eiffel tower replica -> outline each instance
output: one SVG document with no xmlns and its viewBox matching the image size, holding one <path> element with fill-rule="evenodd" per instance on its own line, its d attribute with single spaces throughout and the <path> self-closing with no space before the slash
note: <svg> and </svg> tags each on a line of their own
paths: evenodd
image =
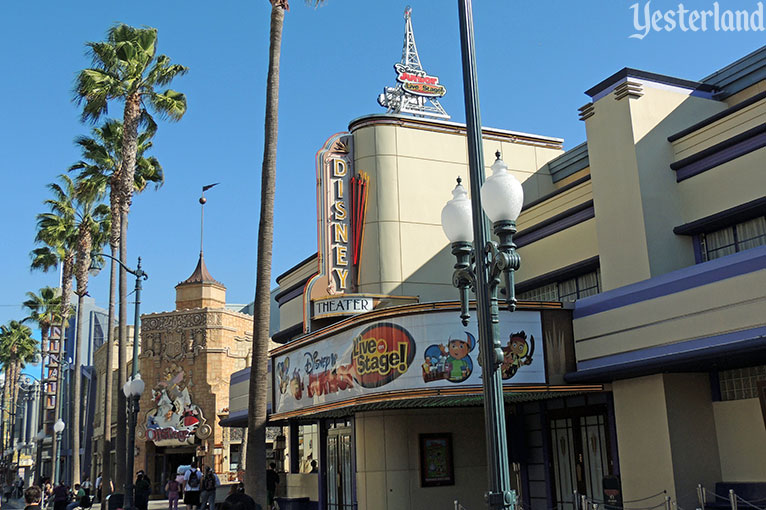
<svg viewBox="0 0 766 510">
<path fill-rule="evenodd" d="M 443 85 L 438 84 L 438 77 L 428 75 L 422 67 L 415 42 L 411 19 L 411 8 L 407 7 L 404 12 L 405 26 L 405 33 L 401 61 L 393 65 L 398 74 L 396 86 L 392 87 L 384 87 L 384 92 L 378 96 L 378 103 L 387 109 L 387 113 L 405 114 L 442 119 L 451 118 L 437 100 L 447 92 Z"/>
</svg>

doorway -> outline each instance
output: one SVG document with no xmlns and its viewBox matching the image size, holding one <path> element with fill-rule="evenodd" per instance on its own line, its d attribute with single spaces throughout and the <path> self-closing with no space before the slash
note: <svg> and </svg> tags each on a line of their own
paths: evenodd
<svg viewBox="0 0 766 510">
<path fill-rule="evenodd" d="M 549 414 L 549 428 L 551 436 L 552 478 L 554 489 L 553 494 L 559 507 L 568 510 L 576 508 L 574 501 L 574 490 L 580 495 L 599 500 L 603 500 L 603 477 L 612 474 L 611 450 L 608 441 L 606 409 L 596 408 L 569 409 Z"/>
<path fill-rule="evenodd" d="M 356 507 L 354 485 L 355 476 L 353 462 L 353 440 L 351 424 L 349 418 L 328 423 L 326 449 L 327 453 L 326 460 L 326 468 L 327 510 L 352 510 Z"/>
</svg>

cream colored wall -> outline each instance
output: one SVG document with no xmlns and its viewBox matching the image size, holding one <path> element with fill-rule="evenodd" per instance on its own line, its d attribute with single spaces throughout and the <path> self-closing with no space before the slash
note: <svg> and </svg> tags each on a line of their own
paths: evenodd
<svg viewBox="0 0 766 510">
<path fill-rule="evenodd" d="M 279 318 L 280 330 L 282 330 L 303 322 L 303 296 L 302 294 L 280 305 L 279 306 Z"/>
<path fill-rule="evenodd" d="M 667 489 L 670 498 L 676 498 L 673 483 L 673 465 L 671 453 L 670 431 L 667 422 L 667 407 L 662 374 L 638 378 L 615 381 L 612 385 L 615 419 L 623 494 L 624 501 L 637 500 Z"/>
<path fill-rule="evenodd" d="M 756 481 L 763 482 L 766 478 L 766 429 L 758 398 L 741 400 L 713 402 L 718 445 L 721 459 L 722 480 L 733 482 L 751 482 Z"/>
<path fill-rule="evenodd" d="M 766 98 L 754 104 L 742 109 L 679 139 L 672 143 L 676 161 L 684 158 L 703 150 L 763 123 L 763 119 L 766 115 Z"/>
<path fill-rule="evenodd" d="M 766 149 L 760 149 L 678 183 L 680 195 L 683 219 L 682 223 L 690 222 L 737 206 L 762 197 L 766 188 L 766 174 L 763 170 L 766 165 Z"/>
<path fill-rule="evenodd" d="M 517 229 L 521 231 L 554 216 L 583 203 L 587 202 L 593 198 L 591 181 L 587 181 L 571 189 L 561 193 L 546 201 L 524 210 L 520 215 L 517 221 Z"/>
<path fill-rule="evenodd" d="M 719 453 L 716 438 L 716 431 L 710 386 L 710 379 L 708 373 L 689 374 L 672 373 L 663 375 L 665 390 L 677 503 L 681 508 L 693 508 L 697 501 L 693 490 L 699 483 L 711 488 L 714 483 L 721 480 L 721 470 Z"/>
<path fill-rule="evenodd" d="M 596 218 L 603 290 L 609 290 L 665 273 L 694 263 L 692 245 L 686 240 L 672 233 L 672 227 L 683 222 L 674 173 L 668 167 L 675 157 L 666 137 L 725 108 L 723 103 L 691 96 L 683 90 L 671 88 L 659 88 L 647 83 L 642 86 L 643 97 L 617 100 L 611 92 L 594 103 L 594 115 L 586 120 L 586 125 Z"/>
<path fill-rule="evenodd" d="M 590 219 L 518 249 L 521 259 L 521 266 L 516 276 L 516 282 L 521 283 L 527 280 L 582 261 L 598 255 L 598 242 L 596 234 L 596 219 Z"/>
<path fill-rule="evenodd" d="M 483 416 L 481 408 L 469 409 L 407 410 L 357 414 L 355 420 L 356 436 L 357 494 L 359 510 L 417 510 L 427 508 L 453 508 L 455 499 L 467 508 L 481 508 L 485 506 L 483 495 L 487 486 Z M 421 488 L 419 469 L 419 433 L 443 433 L 452 433 L 455 486 Z M 460 420 L 454 419 L 459 412 Z"/>
<path fill-rule="evenodd" d="M 766 286 L 766 268 L 694 288 L 579 318 L 573 321 L 576 358 L 578 362 L 618 353 L 625 352 L 766 325 L 766 316 L 762 313 L 766 306 L 766 297 L 763 291 Z"/>
<path fill-rule="evenodd" d="M 721 475 L 715 436 L 715 426 L 707 374 L 659 374 L 632 379 L 616 381 L 612 384 L 623 496 L 626 501 L 645 498 L 663 490 L 683 508 L 693 508 L 696 502 L 695 487 L 698 482 L 710 487 Z"/>
<path fill-rule="evenodd" d="M 283 277 L 279 279 L 279 288 L 283 290 L 288 288 L 309 277 L 317 273 L 318 269 L 318 263 L 316 258 L 313 258 L 298 268 Z"/>
<path fill-rule="evenodd" d="M 460 176 L 467 188 L 468 178 L 466 138 L 454 129 L 429 130 L 405 123 L 401 125 L 389 123 L 367 124 L 354 130 L 354 150 L 356 170 L 370 174 L 370 184 L 360 277 L 359 291 L 367 293 L 420 296 L 422 301 L 454 299 L 455 294 L 451 284 L 451 271 L 454 261 L 440 223 L 441 209 L 450 198 L 456 177 Z M 534 196 L 547 193 L 554 189 L 549 175 L 534 175 L 546 162 L 560 154 L 561 150 L 513 142 L 510 134 L 503 138 L 495 133 L 492 139 L 484 139 L 485 166 L 487 173 L 494 159 L 494 151 L 500 150 L 504 160 L 525 186 L 525 192 Z"/>
</svg>

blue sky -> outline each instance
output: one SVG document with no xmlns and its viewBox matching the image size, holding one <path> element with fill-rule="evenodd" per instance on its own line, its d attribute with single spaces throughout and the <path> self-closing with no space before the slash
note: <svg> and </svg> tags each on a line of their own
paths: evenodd
<svg viewBox="0 0 766 510">
<path fill-rule="evenodd" d="M 118 2 L 81 0 L 77 2 L 3 2 L 0 7 L 3 78 L 0 82 L 3 112 L 0 128 L 0 173 L 5 184 L 0 209 L 4 249 L 0 251 L 3 284 L 0 288 L 0 323 L 24 317 L 19 305 L 27 291 L 59 283 L 57 274 L 30 273 L 28 255 L 33 246 L 35 218 L 48 194 L 45 186 L 80 157 L 72 139 L 91 130 L 79 122 L 79 110 L 71 100 L 73 80 L 78 70 L 88 65 L 84 42 L 100 40 L 113 22 L 156 27 L 159 31 L 159 50 L 191 70 L 171 85 L 188 96 L 188 113 L 179 123 L 161 123 L 153 152 L 166 170 L 166 183 L 159 191 L 149 190 L 134 199 L 128 236 L 130 265 L 140 256 L 150 277 L 144 286 L 142 311 L 156 312 L 174 309 L 174 286 L 192 273 L 199 253 L 199 198 L 201 185 L 222 182 L 207 193 L 205 256 L 210 273 L 228 287 L 228 302 L 249 302 L 253 296 L 270 4 L 266 1 L 184 2 L 175 0 Z M 763 45 L 766 33 L 664 30 L 650 32 L 642 39 L 628 37 L 635 32 L 633 1 L 531 2 L 476 0 L 474 10 L 482 121 L 484 125 L 564 138 L 566 149 L 585 141 L 584 124 L 577 119 L 577 109 L 588 101 L 583 92 L 625 66 L 693 80 L 700 79 Z M 282 57 L 275 242 L 273 272 L 274 277 L 316 251 L 314 154 L 328 137 L 347 128 L 349 121 L 362 115 L 384 112 L 375 101 L 384 86 L 394 84 L 393 64 L 400 59 L 404 23 L 402 14 L 407 3 L 329 0 L 319 9 L 294 0 L 285 21 Z M 456 1 L 411 0 L 416 40 L 423 65 L 430 74 L 439 76 L 448 91 L 442 102 L 454 121 L 464 122 Z M 107 272 L 92 281 L 90 293 L 101 304 L 107 304 Z M 757 2 L 719 1 L 720 9 L 757 9 Z M 652 0 L 650 10 L 678 10 L 678 1 Z M 683 2 L 686 9 L 713 9 L 713 1 Z M 119 117 L 122 108 L 115 104 L 110 113 Z M 641 23 L 646 1 L 638 4 Z"/>
</svg>

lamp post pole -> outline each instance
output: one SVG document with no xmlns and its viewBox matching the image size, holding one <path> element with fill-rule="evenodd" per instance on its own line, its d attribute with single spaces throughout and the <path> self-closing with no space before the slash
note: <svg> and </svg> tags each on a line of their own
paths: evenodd
<svg viewBox="0 0 766 510">
<path fill-rule="evenodd" d="M 127 475 L 125 481 L 126 500 L 125 509 L 133 508 L 133 473 L 135 446 L 135 434 L 140 395 L 143 391 L 143 382 L 140 387 L 141 391 L 136 395 L 132 396 L 127 392 L 132 390 L 131 381 L 141 380 L 138 371 L 139 334 L 140 328 L 140 312 L 142 281 L 148 279 L 147 273 L 142 270 L 140 256 L 135 270 L 128 268 L 119 259 L 103 253 L 91 253 L 92 262 L 89 271 L 95 276 L 101 269 L 96 263 L 98 257 L 106 257 L 116 262 L 129 273 L 135 276 L 135 289 L 134 324 L 132 362 L 132 377 L 126 383 L 123 389 L 125 393 L 129 416 L 128 437 L 128 443 L 126 447 L 126 457 Z"/>
<path fill-rule="evenodd" d="M 128 404 L 129 420 L 128 428 L 126 470 L 127 473 L 125 489 L 126 490 L 124 506 L 125 510 L 132 510 L 135 508 L 134 501 L 134 487 L 133 480 L 135 441 L 135 434 L 137 423 L 137 416 L 140 409 L 140 398 L 144 388 L 144 384 L 141 379 L 140 374 L 136 373 L 131 379 L 127 381 L 123 388 L 124 393 Z"/>
<path fill-rule="evenodd" d="M 54 425 L 54 430 L 56 438 L 56 442 L 55 465 L 53 471 L 54 481 L 54 485 L 61 481 L 61 473 L 62 469 L 61 462 L 61 441 L 63 432 L 65 428 L 65 423 L 60 418 Z"/>
<path fill-rule="evenodd" d="M 499 336 L 498 288 L 501 274 L 505 275 L 509 309 L 514 310 L 513 273 L 519 266 L 520 261 L 512 241 L 516 217 L 504 210 L 502 218 L 493 218 L 495 231 L 500 239 L 500 244 L 489 240 L 489 223 L 484 215 L 481 198 L 485 176 L 477 77 L 471 0 L 458 0 L 459 18 L 469 171 L 471 196 L 469 214 L 466 194 L 459 181 L 454 194 L 455 200 L 462 203 L 465 215 L 470 214 L 471 231 L 455 237 L 449 234 L 443 217 L 443 226 L 452 244 L 452 252 L 457 258 L 453 280 L 461 295 L 461 317 L 466 325 L 468 320 L 468 289 L 473 286 L 475 290 L 484 400 L 486 451 L 489 487 L 485 497 L 489 510 L 507 509 L 515 505 L 515 494 L 511 492 L 501 368 L 503 357 Z M 511 191 L 516 193 L 512 201 L 520 207 L 523 195 L 519 186 Z M 507 169 L 498 152 L 498 159 L 493 167 L 503 172 Z M 470 222 L 464 215 L 464 227 Z M 473 250 L 470 242 L 473 238 Z"/>
</svg>

